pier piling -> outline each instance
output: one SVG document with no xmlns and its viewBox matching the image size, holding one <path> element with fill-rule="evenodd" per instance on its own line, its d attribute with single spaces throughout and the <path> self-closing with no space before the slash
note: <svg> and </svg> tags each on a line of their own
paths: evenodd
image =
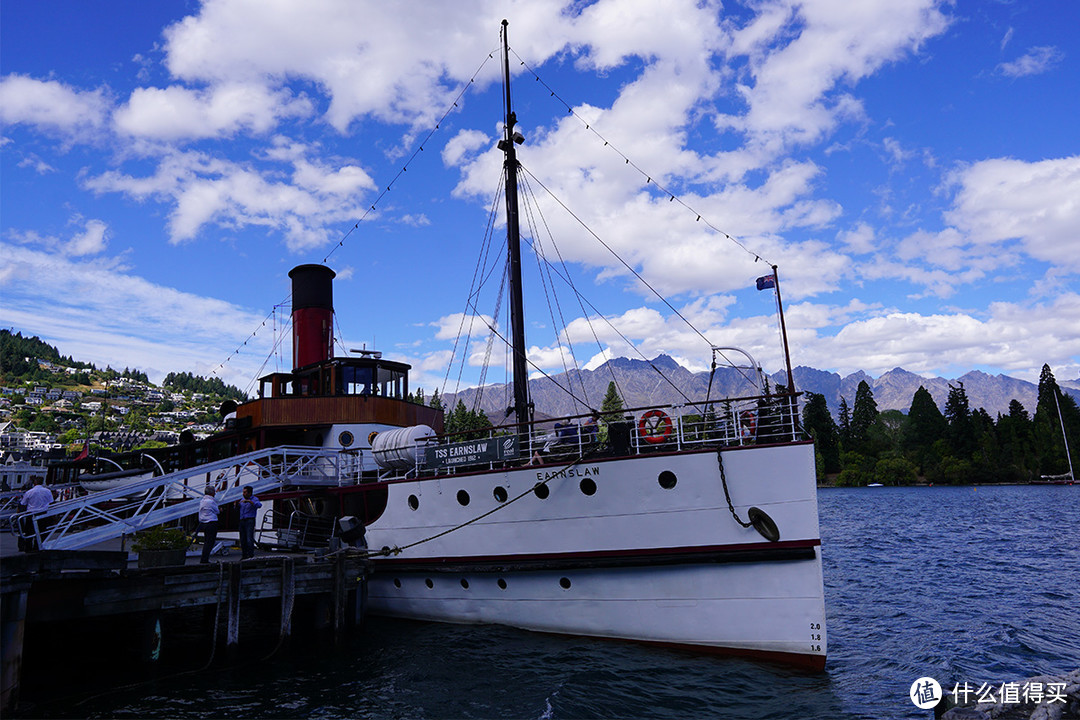
<svg viewBox="0 0 1080 720">
<path fill-rule="evenodd" d="M 225 644 L 234 650 L 242 640 L 241 621 L 244 613 L 255 601 L 280 601 L 279 640 L 291 637 L 298 595 L 315 599 L 300 606 L 315 609 L 315 623 L 341 636 L 359 618 L 363 608 L 350 605 L 366 596 L 362 588 L 369 562 L 362 554 L 345 550 L 318 558 L 307 554 L 267 555 L 250 560 L 137 569 L 124 552 L 50 551 L 4 558 L 2 570 L 2 711 L 9 714 L 36 679 L 46 677 L 50 670 L 31 658 L 44 656 L 42 643 L 69 643 L 55 649 L 66 657 L 93 650 L 66 635 L 51 637 L 49 628 L 60 622 L 67 629 L 94 626 L 95 622 L 111 621 L 129 625 L 137 631 L 121 637 L 133 657 L 154 664 L 169 648 L 163 636 L 171 614 L 203 607 L 213 616 L 225 611 Z M 206 628 L 216 644 L 217 622 Z"/>
</svg>

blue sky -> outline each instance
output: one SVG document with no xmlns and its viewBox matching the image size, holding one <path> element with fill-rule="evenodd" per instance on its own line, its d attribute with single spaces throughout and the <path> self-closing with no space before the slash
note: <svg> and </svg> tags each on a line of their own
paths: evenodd
<svg viewBox="0 0 1080 720">
<path fill-rule="evenodd" d="M 708 368 L 711 345 L 746 347 L 770 372 L 782 363 L 771 294 L 754 290 L 754 279 L 779 265 L 793 362 L 846 374 L 861 369 L 876 375 L 898 366 L 924 375 L 954 377 L 974 369 L 1035 380 L 1044 362 L 1063 380 L 1080 378 L 1080 39 L 1080 3 L 904 0 L 773 2 L 398 2 L 221 0 L 177 2 L 5 0 L 0 9 L 0 326 L 41 337 L 79 359 L 146 370 L 156 381 L 172 370 L 214 375 L 245 389 L 256 375 L 288 366 L 288 271 L 297 264 L 324 261 L 340 274 L 334 289 L 341 352 L 365 346 L 414 365 L 413 385 L 449 390 L 475 383 L 488 346 L 486 326 L 471 316 L 496 316 L 500 263 L 472 306 L 466 303 L 500 175 L 501 86 L 497 54 L 500 20 L 509 19 L 515 107 L 525 141 L 518 154 L 536 199 L 537 234 L 526 251 L 526 315 L 531 362 L 550 373 L 597 365 L 606 357 L 672 355 L 695 371 Z M 538 251 L 569 274 L 589 305 L 567 294 L 561 279 L 536 274 Z M 660 302 L 596 239 L 597 235 L 671 304 Z M 489 354 L 500 367 L 506 354 L 496 339 Z M 468 348 L 454 339 L 461 326 L 472 329 Z M 562 285 L 557 302 L 543 288 Z"/>
</svg>

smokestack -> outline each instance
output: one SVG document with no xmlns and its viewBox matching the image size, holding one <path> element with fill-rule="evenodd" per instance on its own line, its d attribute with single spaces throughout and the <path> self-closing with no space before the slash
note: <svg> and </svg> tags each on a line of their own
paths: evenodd
<svg viewBox="0 0 1080 720">
<path fill-rule="evenodd" d="M 292 284 L 293 365 L 296 369 L 331 358 L 333 343 L 333 301 L 332 280 L 337 274 L 328 267 L 315 264 L 306 264 L 295 267 L 289 274 Z"/>
</svg>

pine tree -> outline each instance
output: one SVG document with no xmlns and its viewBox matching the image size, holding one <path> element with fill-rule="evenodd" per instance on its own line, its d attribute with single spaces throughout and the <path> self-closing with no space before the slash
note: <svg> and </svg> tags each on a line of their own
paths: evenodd
<svg viewBox="0 0 1080 720">
<path fill-rule="evenodd" d="M 602 422 L 613 422 L 621 419 L 623 414 L 624 408 L 623 401 L 614 382 L 610 380 L 605 396 L 602 401 L 601 410 L 601 418 Z"/>
<path fill-rule="evenodd" d="M 873 397 L 872 391 L 866 381 L 860 381 L 857 390 L 850 423 L 850 434 L 852 443 L 856 450 L 864 448 L 868 441 L 870 428 L 876 420 L 878 416 L 877 404 Z"/>
<path fill-rule="evenodd" d="M 1039 475 L 1062 475 L 1068 471 L 1069 463 L 1066 457 L 1062 426 L 1068 437 L 1069 448 L 1072 453 L 1074 472 L 1077 467 L 1077 455 L 1080 444 L 1080 412 L 1074 399 L 1061 391 L 1049 366 L 1044 364 L 1039 378 L 1038 401 L 1033 422 L 1036 450 L 1039 457 Z"/>
<path fill-rule="evenodd" d="M 803 410 L 803 427 L 815 441 L 817 452 L 821 454 L 824 473 L 835 473 L 840 471 L 839 435 L 837 426 L 830 413 L 823 395 L 807 391 L 806 396 L 807 400 Z"/>
<path fill-rule="evenodd" d="M 946 431 L 946 437 L 958 458 L 970 459 L 976 447 L 976 432 L 965 388 L 962 381 L 958 381 L 956 386 L 949 384 L 950 389 L 946 403 L 944 414 L 948 424 Z"/>
<path fill-rule="evenodd" d="M 839 413 L 838 430 L 842 450 L 851 450 L 851 414 L 845 397 L 841 396 L 839 407 Z"/>
<path fill-rule="evenodd" d="M 431 407 L 445 412 L 446 408 L 438 389 L 436 388 L 433 392 L 427 404 Z"/>
<path fill-rule="evenodd" d="M 947 423 L 931 395 L 924 387 L 920 386 L 913 396 L 908 415 L 908 419 L 901 437 L 901 447 L 924 473 L 934 456 L 932 449 L 935 442 L 944 436 Z"/>
</svg>

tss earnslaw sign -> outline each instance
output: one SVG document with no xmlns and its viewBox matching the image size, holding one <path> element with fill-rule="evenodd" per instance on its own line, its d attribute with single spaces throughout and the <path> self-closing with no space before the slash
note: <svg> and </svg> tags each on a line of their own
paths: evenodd
<svg viewBox="0 0 1080 720">
<path fill-rule="evenodd" d="M 519 453 L 517 435 L 508 435 L 425 448 L 427 469 L 431 469 L 467 465 L 492 463 L 517 458 Z"/>
</svg>

